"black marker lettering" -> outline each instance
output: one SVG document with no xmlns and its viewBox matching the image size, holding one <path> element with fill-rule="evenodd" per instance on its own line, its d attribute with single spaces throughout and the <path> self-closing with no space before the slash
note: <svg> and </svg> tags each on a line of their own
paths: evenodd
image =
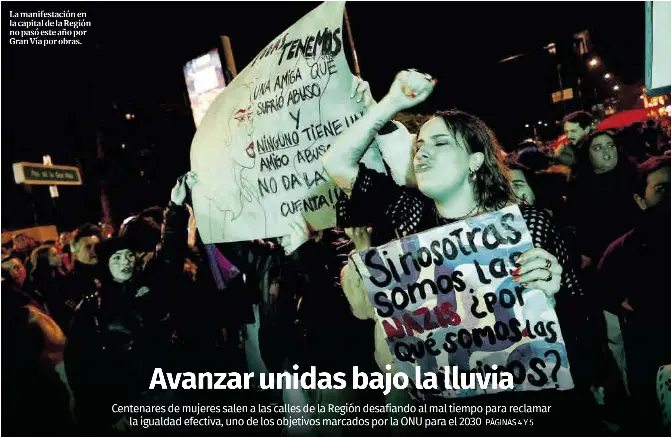
<svg viewBox="0 0 671 437">
<path fill-rule="evenodd" d="M 443 264 L 443 256 L 439 251 L 440 246 L 440 242 L 438 241 L 432 241 L 430 245 L 432 253 L 433 253 L 435 257 L 434 259 L 434 263 L 437 267 Z"/>
<path fill-rule="evenodd" d="M 384 278 L 381 280 L 376 279 L 372 274 L 368 279 L 376 286 L 382 288 L 386 287 L 390 284 L 392 279 L 391 274 L 387 268 L 383 264 L 379 264 L 374 261 L 374 257 L 378 254 L 376 250 L 371 250 L 366 253 L 364 258 L 364 262 L 366 266 L 374 271 L 380 272 L 384 274 Z"/>
<path fill-rule="evenodd" d="M 374 295 L 374 301 L 377 306 L 383 308 L 376 308 L 378 315 L 382 317 L 389 317 L 393 314 L 394 310 L 393 306 L 384 292 L 379 292 Z"/>
<path fill-rule="evenodd" d="M 514 221 L 514 214 L 508 213 L 502 216 L 500 220 L 501 226 L 512 233 L 512 237 L 508 237 L 508 243 L 512 245 L 516 244 L 521 241 L 522 235 L 519 231 L 507 222 Z"/>
<path fill-rule="evenodd" d="M 460 251 L 465 255 L 467 256 L 471 254 L 471 252 L 467 250 L 463 243 L 461 236 L 462 231 L 464 230 L 462 228 L 458 228 L 451 232 L 450 235 L 455 236 L 457 239 Z"/>
</svg>

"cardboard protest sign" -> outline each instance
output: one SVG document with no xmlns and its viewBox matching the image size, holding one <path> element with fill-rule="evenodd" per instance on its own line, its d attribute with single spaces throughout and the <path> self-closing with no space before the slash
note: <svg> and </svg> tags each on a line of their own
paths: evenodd
<svg viewBox="0 0 671 437">
<path fill-rule="evenodd" d="M 58 241 L 59 237 L 59 234 L 56 226 L 51 225 L 47 226 L 42 226 L 22 229 L 18 230 L 2 232 L 1 236 L 2 240 L 2 244 L 5 244 L 11 240 L 16 235 L 23 234 L 39 242 L 50 241 Z"/>
<path fill-rule="evenodd" d="M 396 368 L 416 383 L 416 365 L 421 368 L 420 374 L 428 372 L 444 374 L 444 367 L 456 366 L 461 373 L 473 372 L 490 373 L 494 364 L 496 371 L 512 372 L 515 391 L 532 391 L 548 388 L 569 389 L 573 387 L 566 350 L 556 314 L 547 297 L 539 290 L 524 291 L 511 277 L 517 257 L 533 247 L 532 240 L 518 206 L 510 206 L 499 211 L 434 229 L 355 254 L 352 258 L 361 276 L 378 321 L 383 326 Z M 419 396 L 465 397 L 498 392 L 505 389 L 448 389 L 441 385 L 442 389 L 426 392 L 418 391 Z"/>
<path fill-rule="evenodd" d="M 191 149 L 191 165 L 199 180 L 192 193 L 195 214 L 200 235 L 205 243 L 229 242 L 287 235 L 291 230 L 290 224 L 300 214 L 315 230 L 335 226 L 334 205 L 342 192 L 334 186 L 322 167 L 321 158 L 335 138 L 362 115 L 362 104 L 350 99 L 353 81 L 344 52 L 345 38 L 342 24 L 344 9 L 344 2 L 326 2 L 309 13 L 270 43 L 231 83 L 214 101 L 198 127 Z M 366 164 L 380 172 L 385 172 L 378 149 L 372 148 L 364 159 Z"/>
</svg>

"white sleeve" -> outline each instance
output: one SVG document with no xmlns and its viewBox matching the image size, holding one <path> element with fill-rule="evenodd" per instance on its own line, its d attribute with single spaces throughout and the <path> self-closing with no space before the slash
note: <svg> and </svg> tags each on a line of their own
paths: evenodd
<svg viewBox="0 0 671 437">
<path fill-rule="evenodd" d="M 413 158 L 412 149 L 415 138 L 406 128 L 402 123 L 395 121 L 391 121 L 396 125 L 397 129 L 389 134 L 381 135 L 377 135 L 375 139 L 384 160 L 391 170 L 392 176 L 397 185 L 404 186 L 416 187 L 416 183 L 413 168 Z"/>
<path fill-rule="evenodd" d="M 343 267 L 341 274 L 341 282 L 343 291 L 349 303 L 353 315 L 357 318 L 362 320 L 371 319 L 375 320 L 375 310 L 369 299 L 364 285 L 355 267 L 350 268 L 351 261 Z"/>
</svg>

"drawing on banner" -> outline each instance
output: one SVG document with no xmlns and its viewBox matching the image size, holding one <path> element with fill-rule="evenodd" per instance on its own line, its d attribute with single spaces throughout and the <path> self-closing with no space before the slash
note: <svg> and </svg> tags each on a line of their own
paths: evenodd
<svg viewBox="0 0 671 437">
<path fill-rule="evenodd" d="M 445 368 L 456 366 L 462 374 L 470 372 L 485 374 L 509 372 L 513 375 L 514 391 L 532 391 L 553 388 L 565 390 L 573 387 L 568 358 L 556 314 L 548 298 L 540 290 L 526 290 L 511 280 L 515 261 L 520 255 L 533 247 L 531 236 L 517 205 L 403 238 L 380 247 L 368 249 L 352 256 L 376 313 L 377 321 L 383 328 L 398 371 L 405 373 L 414 383 L 418 366 L 420 375 L 430 372 L 443 375 L 437 378 L 440 386 L 429 389 L 415 387 L 415 393 L 422 398 L 437 396 L 447 398 L 472 396 L 507 391 L 501 388 L 487 390 L 476 387 L 447 388 L 444 383 Z"/>
<path fill-rule="evenodd" d="M 201 237 L 206 244 L 282 236 L 290 233 L 290 224 L 297 214 L 303 216 L 314 230 L 335 226 L 335 205 L 342 193 L 332 182 L 323 168 L 320 160 L 335 138 L 362 115 L 362 104 L 354 102 L 350 97 L 353 79 L 344 54 L 342 20 L 345 4 L 341 2 L 326 2 L 301 19 L 267 46 L 231 83 L 214 101 L 198 128 L 192 144 L 191 157 L 192 170 L 198 174 L 199 183 L 193 190 L 194 209 Z M 369 167 L 381 172 L 385 169 L 379 149 L 372 146 L 363 159 Z"/>
<path fill-rule="evenodd" d="M 265 228 L 266 219 L 265 211 L 260 203 L 259 198 L 254 188 L 253 171 L 256 165 L 254 141 L 254 103 L 250 84 L 242 84 L 232 90 L 229 95 L 238 102 L 238 105 L 231 107 L 226 111 L 216 111 L 217 118 L 216 123 L 219 130 L 217 137 L 219 141 L 218 147 L 212 148 L 210 158 L 219 165 L 205 167 L 205 172 L 200 173 L 200 177 L 204 177 L 208 180 L 216 179 L 219 174 L 227 174 L 229 183 L 216 186 L 212 189 L 202 193 L 203 198 L 207 200 L 209 214 L 219 215 L 230 221 L 235 221 L 241 216 L 244 210 Z M 227 199 L 225 203 L 220 202 L 220 199 Z M 211 229 L 210 234 L 215 233 L 215 229 Z"/>
</svg>

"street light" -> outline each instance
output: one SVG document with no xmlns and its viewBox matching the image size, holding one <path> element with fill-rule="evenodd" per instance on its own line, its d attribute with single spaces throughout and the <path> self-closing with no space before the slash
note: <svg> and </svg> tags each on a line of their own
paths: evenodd
<svg viewBox="0 0 671 437">
<path fill-rule="evenodd" d="M 538 124 L 541 125 L 543 124 L 542 121 L 539 121 Z"/>
<path fill-rule="evenodd" d="M 593 58 L 589 61 L 589 65 L 592 67 L 598 66 L 599 62 L 597 58 Z"/>
<path fill-rule="evenodd" d="M 525 127 L 528 128 L 529 128 L 529 124 L 526 124 Z"/>
<path fill-rule="evenodd" d="M 613 89 L 614 91 L 618 91 L 619 89 L 619 85 L 615 85 L 614 87 L 613 85 Z"/>
<path fill-rule="evenodd" d="M 610 73 L 606 73 L 604 76 L 605 79 L 610 79 L 612 77 Z"/>
</svg>

